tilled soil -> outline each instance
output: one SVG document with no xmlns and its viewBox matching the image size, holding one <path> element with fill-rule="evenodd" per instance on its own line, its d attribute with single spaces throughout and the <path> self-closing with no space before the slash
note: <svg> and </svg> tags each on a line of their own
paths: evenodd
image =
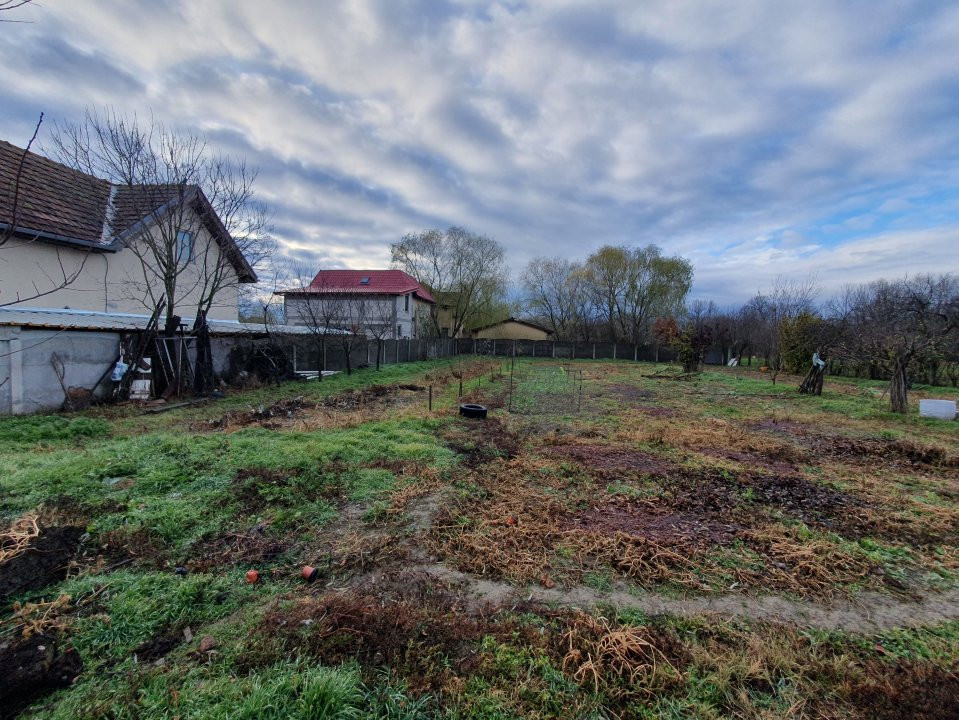
<svg viewBox="0 0 959 720">
<path fill-rule="evenodd" d="M 721 544 L 732 539 L 739 529 L 736 525 L 722 523 L 691 514 L 676 512 L 642 503 L 611 503 L 573 516 L 565 521 L 561 527 L 565 530 L 576 529 L 586 532 L 611 535 L 621 533 L 646 539 L 661 545 L 700 545 Z"/>
<path fill-rule="evenodd" d="M 0 720 L 7 720 L 16 717 L 20 710 L 40 698 L 60 688 L 67 687 L 82 670 L 82 662 L 76 651 L 63 645 L 60 639 L 51 635 L 42 634 L 14 641 L 0 641 Z"/>
<path fill-rule="evenodd" d="M 70 562 L 78 552 L 81 537 L 85 531 L 82 527 L 42 527 L 38 536 L 32 540 L 28 548 L 23 552 L 0 565 L 0 603 L 28 591 L 41 589 L 66 578 Z"/>
<path fill-rule="evenodd" d="M 571 444 L 562 446 L 553 446 L 544 448 L 543 452 L 552 457 L 574 460 L 580 463 L 588 470 L 601 471 L 623 471 L 662 476 L 667 474 L 673 466 L 669 463 L 649 453 L 621 447 L 596 444 Z"/>
</svg>

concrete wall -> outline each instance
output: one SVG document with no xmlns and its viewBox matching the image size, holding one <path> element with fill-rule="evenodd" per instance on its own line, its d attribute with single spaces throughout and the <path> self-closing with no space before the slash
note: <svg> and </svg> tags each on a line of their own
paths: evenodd
<svg viewBox="0 0 959 720">
<path fill-rule="evenodd" d="M 126 248 L 114 253 L 91 252 L 70 247 L 59 247 L 40 241 L 9 241 L 0 260 L 0 302 L 8 303 L 22 297 L 22 306 L 33 307 L 149 314 L 156 305 L 143 288 L 154 286 L 156 295 L 163 294 L 157 278 L 144 273 L 144 264 L 133 250 Z M 175 304 L 176 313 L 184 318 L 194 318 L 201 291 L 201 279 L 209 275 L 206 269 L 222 262 L 219 247 L 195 216 L 188 229 L 195 233 L 193 260 L 178 277 Z M 238 317 L 238 299 L 234 270 L 230 267 L 224 270 L 231 275 L 231 284 L 219 294 L 209 313 L 209 319 L 236 321 Z M 40 292 L 56 288 L 65 276 L 72 278 L 77 275 L 68 285 L 40 297 L 30 298 Z"/>
<path fill-rule="evenodd" d="M 64 386 L 91 389 L 108 368 L 112 367 L 119 355 L 121 332 L 59 331 L 53 329 L 36 329 L 0 326 L 0 415 L 21 414 L 60 409 L 64 401 L 64 394 L 51 362 L 54 352 L 62 359 L 65 373 Z M 230 349 L 239 340 L 235 337 L 218 336 L 211 339 L 215 372 L 222 373 L 227 369 Z M 100 393 L 109 392 L 113 387 L 108 377 L 98 389 Z M 191 361 L 195 361 L 195 352 L 191 351 Z"/>
<path fill-rule="evenodd" d="M 118 357 L 120 334 L 110 332 L 64 331 L 11 327 L 2 327 L 0 331 L 0 355 L 6 355 L 0 361 L 0 382 L 9 379 L 0 390 L 0 414 L 18 414 L 59 409 L 64 401 L 64 393 L 51 362 L 54 352 L 62 359 L 65 375 L 63 383 L 67 387 L 91 388 Z"/>
</svg>

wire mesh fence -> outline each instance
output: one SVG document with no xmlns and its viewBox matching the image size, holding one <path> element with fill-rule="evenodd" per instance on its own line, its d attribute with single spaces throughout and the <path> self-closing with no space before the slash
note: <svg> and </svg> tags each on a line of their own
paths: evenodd
<svg viewBox="0 0 959 720">
<path fill-rule="evenodd" d="M 569 363 L 546 363 L 510 362 L 509 392 L 507 407 L 511 413 L 526 415 L 567 415 L 579 412 L 582 406 L 583 394 L 583 379 L 582 370 Z"/>
</svg>

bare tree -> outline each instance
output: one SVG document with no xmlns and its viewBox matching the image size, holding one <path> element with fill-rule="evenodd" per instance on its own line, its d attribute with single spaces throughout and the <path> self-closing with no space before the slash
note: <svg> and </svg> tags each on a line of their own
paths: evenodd
<svg viewBox="0 0 959 720">
<path fill-rule="evenodd" d="M 454 337 L 473 326 L 473 322 L 500 303 L 505 294 L 507 279 L 504 248 L 493 239 L 454 226 L 445 231 L 429 230 L 404 236 L 400 242 L 391 245 L 392 265 L 405 271 L 431 291 L 438 303 L 431 308 L 430 321 L 435 335 L 440 335 L 440 312 L 444 306 L 450 309 L 450 335 Z"/>
<path fill-rule="evenodd" d="M 326 284 L 327 275 L 319 274 L 314 281 L 311 268 L 304 263 L 294 261 L 286 268 L 295 286 L 285 292 L 285 303 L 286 323 L 305 326 L 312 339 L 312 345 L 317 357 L 318 379 L 322 380 L 323 373 L 326 369 L 327 350 L 330 339 L 340 333 L 350 324 L 349 308 L 346 296 L 336 287 Z"/>
<path fill-rule="evenodd" d="M 848 288 L 832 304 L 833 321 L 839 325 L 841 334 L 835 350 L 848 361 L 878 366 L 890 380 L 891 411 L 899 413 L 908 413 L 908 389 L 911 371 L 929 360 L 945 356 L 959 331 L 959 278 L 947 275 L 918 275 L 893 281 L 880 280 L 863 286 Z"/>
<path fill-rule="evenodd" d="M 0 13 L 12 11 L 30 4 L 34 1 L 32 0 L 0 0 Z M 5 17 L 0 18 L 0 22 L 27 22 L 25 21 Z"/>
<path fill-rule="evenodd" d="M 384 341 L 390 337 L 398 340 L 398 335 L 396 331 L 397 321 L 397 310 L 395 298 L 390 296 L 385 297 L 375 296 L 366 301 L 362 320 L 364 324 L 363 329 L 366 335 L 374 339 L 376 347 L 376 370 L 380 370 Z"/>
<path fill-rule="evenodd" d="M 348 376 L 353 372 L 352 356 L 355 349 L 369 341 L 365 332 L 370 323 L 370 316 L 371 308 L 375 301 L 365 294 L 346 291 L 338 294 L 337 300 L 345 317 L 349 319 L 349 324 L 342 329 L 349 331 L 339 333 L 334 337 L 342 353 Z"/>
<path fill-rule="evenodd" d="M 177 312 L 184 304 L 196 309 L 197 317 L 205 316 L 219 299 L 239 292 L 239 283 L 255 278 L 255 269 L 273 250 L 267 209 L 255 200 L 253 188 L 257 173 L 238 161 L 213 153 L 202 138 L 168 129 L 154 119 L 142 124 L 136 116 L 125 117 L 108 108 L 101 112 L 87 110 L 83 122 L 58 124 L 52 134 L 53 145 L 59 161 L 93 176 L 105 178 L 116 186 L 114 201 L 118 224 L 130 224 L 122 239 L 139 261 L 136 277 L 127 278 L 124 287 L 129 296 L 151 311 L 166 299 L 166 332 L 171 333 L 178 323 Z M 232 244 L 198 243 L 199 234 L 202 229 L 232 237 Z"/>
<path fill-rule="evenodd" d="M 742 319 L 749 323 L 748 333 L 750 337 L 749 344 L 754 346 L 770 371 L 774 385 L 782 368 L 781 327 L 785 320 L 795 318 L 805 312 L 811 312 L 814 308 L 815 299 L 819 289 L 814 277 L 798 280 L 778 276 L 768 294 L 759 293 L 746 303 Z"/>
<path fill-rule="evenodd" d="M 580 308 L 582 283 L 579 281 L 581 274 L 577 265 L 563 258 L 558 257 L 554 258 L 540 257 L 530 261 L 522 273 L 521 282 L 525 296 L 526 307 L 531 316 L 552 330 L 557 340 L 571 340 L 577 338 L 577 316 Z"/>
</svg>

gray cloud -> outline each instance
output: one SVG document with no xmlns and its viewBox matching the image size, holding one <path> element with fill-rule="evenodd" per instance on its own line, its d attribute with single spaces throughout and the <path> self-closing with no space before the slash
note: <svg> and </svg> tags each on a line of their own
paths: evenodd
<svg viewBox="0 0 959 720">
<path fill-rule="evenodd" d="M 818 273 L 827 289 L 844 280 L 926 269 L 956 269 L 959 206 L 928 199 L 959 194 L 959 86 L 953 61 L 959 41 L 959 8 L 929 1 L 905 5 L 833 1 L 715 4 L 675 0 L 651 6 L 625 2 L 363 2 L 315 4 L 168 0 L 164 3 L 105 1 L 30 7 L 32 24 L 6 26 L 0 36 L 0 137 L 21 143 L 38 108 L 65 119 L 76 117 L 85 105 L 109 103 L 130 113 L 151 111 L 168 124 L 205 133 L 214 146 L 260 166 L 260 194 L 275 207 L 277 235 L 292 255 L 326 264 L 364 266 L 386 263 L 389 242 L 423 227 L 461 224 L 502 240 L 516 269 L 534 255 L 584 256 L 604 243 L 655 243 L 694 259 L 697 294 L 733 301 L 783 272 Z"/>
</svg>

